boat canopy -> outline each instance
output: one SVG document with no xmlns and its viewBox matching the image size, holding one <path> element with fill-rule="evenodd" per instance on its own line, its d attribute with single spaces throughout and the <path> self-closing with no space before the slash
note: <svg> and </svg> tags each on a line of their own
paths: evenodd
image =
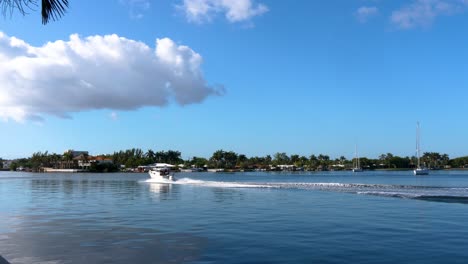
<svg viewBox="0 0 468 264">
<path fill-rule="evenodd" d="M 164 163 L 156 163 L 154 164 L 153 164 L 149 167 L 156 168 L 172 168 L 176 166 L 170 164 Z"/>
</svg>

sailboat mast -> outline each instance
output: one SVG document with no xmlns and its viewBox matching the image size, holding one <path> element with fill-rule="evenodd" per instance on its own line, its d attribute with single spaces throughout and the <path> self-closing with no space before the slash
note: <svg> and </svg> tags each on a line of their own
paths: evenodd
<svg viewBox="0 0 468 264">
<path fill-rule="evenodd" d="M 419 169 L 420 165 L 420 129 L 419 122 L 417 122 L 416 139 L 416 146 L 417 162 L 417 166 Z"/>
<path fill-rule="evenodd" d="M 360 163 L 359 156 L 357 150 L 357 144 L 356 147 L 356 152 L 357 164 L 357 168 L 360 168 Z"/>
<path fill-rule="evenodd" d="M 355 168 L 360 168 L 359 156 L 358 155 L 357 149 L 357 145 L 355 145 Z"/>
<path fill-rule="evenodd" d="M 421 150 L 420 149 L 420 127 L 419 122 L 417 122 L 416 137 L 416 143 L 417 161 L 417 167 L 414 171 L 414 175 L 428 175 L 429 173 L 429 171 L 425 166 L 421 167 L 420 154 Z"/>
<path fill-rule="evenodd" d="M 357 143 L 355 146 L 355 158 L 353 160 L 353 172 L 361 172 L 363 171 L 360 165 L 360 162 L 358 153 L 357 148 Z"/>
</svg>

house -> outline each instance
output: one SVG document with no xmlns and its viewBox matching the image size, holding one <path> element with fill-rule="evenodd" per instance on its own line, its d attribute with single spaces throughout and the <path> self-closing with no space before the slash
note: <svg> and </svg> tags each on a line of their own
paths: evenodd
<svg viewBox="0 0 468 264">
<path fill-rule="evenodd" d="M 85 156 L 89 155 L 88 151 L 77 151 L 70 149 L 68 151 L 67 149 L 64 153 L 64 154 L 69 153 L 71 153 L 73 158 L 77 157 L 81 155 L 85 155 Z"/>
<path fill-rule="evenodd" d="M 296 166 L 294 165 L 278 165 L 277 167 L 282 171 L 294 171 L 296 170 Z"/>
<path fill-rule="evenodd" d="M 92 165 L 93 164 L 113 164 L 113 160 L 104 156 L 88 156 L 86 151 L 86 154 L 83 153 L 73 159 L 76 161 L 77 165 L 80 169 L 88 170 Z"/>
<path fill-rule="evenodd" d="M 65 151 L 63 155 L 60 160 L 56 161 L 53 167 L 53 169 L 66 170 L 89 170 L 93 164 L 112 164 L 113 160 L 104 156 L 90 156 L 88 151 L 76 151 L 72 149 Z"/>
<path fill-rule="evenodd" d="M 110 158 L 108 158 L 104 156 L 96 156 L 94 160 L 96 162 L 99 164 L 113 164 L 113 160 Z"/>
<path fill-rule="evenodd" d="M 73 158 L 73 160 L 77 162 L 77 166 L 81 169 L 85 169 L 85 170 L 90 168 L 91 164 L 94 159 L 94 157 L 92 156 L 90 156 L 82 154 L 78 156 Z"/>
</svg>

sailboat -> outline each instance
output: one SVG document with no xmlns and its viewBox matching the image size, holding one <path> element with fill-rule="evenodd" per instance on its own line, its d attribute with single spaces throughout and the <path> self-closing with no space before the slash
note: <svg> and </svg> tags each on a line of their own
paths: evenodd
<svg viewBox="0 0 468 264">
<path fill-rule="evenodd" d="M 357 151 L 357 146 L 355 146 L 355 162 L 354 166 L 355 165 L 352 170 L 354 172 L 362 172 L 363 170 L 360 165 L 359 157 Z"/>
<path fill-rule="evenodd" d="M 413 171 L 414 173 L 414 175 L 427 175 L 429 174 L 429 170 L 423 166 L 421 166 L 420 157 L 420 129 L 419 122 L 417 122 L 416 142 L 416 146 L 417 164 L 417 168 Z"/>
</svg>

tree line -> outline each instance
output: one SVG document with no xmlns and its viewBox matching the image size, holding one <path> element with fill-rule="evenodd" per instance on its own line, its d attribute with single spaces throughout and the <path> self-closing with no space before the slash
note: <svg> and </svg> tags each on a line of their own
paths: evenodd
<svg viewBox="0 0 468 264">
<path fill-rule="evenodd" d="M 287 165 L 306 170 L 332 170 L 348 169 L 353 166 L 354 159 L 348 159 L 343 156 L 333 159 L 329 156 L 324 154 L 312 155 L 307 156 L 295 154 L 289 155 L 284 152 L 279 152 L 272 155 L 247 157 L 245 154 L 240 154 L 233 151 L 218 150 L 213 153 L 210 158 L 198 157 L 194 157 L 184 160 L 180 151 L 172 150 L 162 151 L 155 151 L 151 149 L 144 151 L 138 148 L 131 148 L 133 149 L 122 150 L 109 154 L 103 154 L 98 156 L 112 160 L 114 166 L 104 169 L 112 171 L 116 170 L 121 167 L 130 168 L 135 168 L 139 166 L 144 166 L 156 163 L 166 163 L 176 165 L 180 165 L 187 168 L 217 168 L 230 170 L 233 169 L 269 169 L 283 165 Z M 20 167 L 36 170 L 42 167 L 54 167 L 54 164 L 60 163 L 65 167 L 73 162 L 74 158 L 69 151 L 62 154 L 43 152 L 34 152 L 30 158 L 23 158 L 15 160 L 11 163 L 10 169 L 15 170 Z M 417 158 L 413 156 L 400 157 L 391 153 L 382 154 L 377 158 L 360 157 L 360 165 L 365 169 L 405 169 L 414 168 L 417 163 Z M 425 152 L 421 158 L 421 162 L 428 167 L 435 169 L 468 167 L 468 156 L 450 159 L 448 154 L 443 154 L 436 152 Z M 83 155 L 81 159 L 88 159 L 88 155 Z M 99 166 L 95 169 L 99 170 Z"/>
</svg>

